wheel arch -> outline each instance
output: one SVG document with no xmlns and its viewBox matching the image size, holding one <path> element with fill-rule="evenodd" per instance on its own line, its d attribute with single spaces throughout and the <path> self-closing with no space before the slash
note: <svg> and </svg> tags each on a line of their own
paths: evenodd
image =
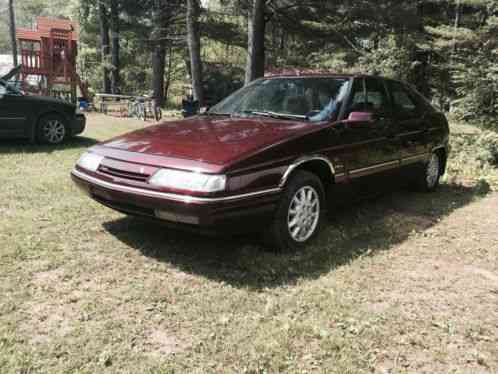
<svg viewBox="0 0 498 374">
<path fill-rule="evenodd" d="M 280 187 L 284 188 L 294 173 L 298 170 L 303 170 L 308 171 L 316 175 L 321 181 L 326 192 L 331 185 L 335 183 L 335 168 L 332 162 L 327 157 L 320 155 L 314 155 L 301 158 L 292 163 L 286 170 L 280 181 Z"/>
</svg>

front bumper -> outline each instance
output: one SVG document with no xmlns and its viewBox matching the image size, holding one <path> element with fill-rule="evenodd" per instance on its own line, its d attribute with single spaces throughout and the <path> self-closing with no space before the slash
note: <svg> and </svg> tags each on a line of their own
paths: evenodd
<svg viewBox="0 0 498 374">
<path fill-rule="evenodd" d="M 76 114 L 71 124 L 71 132 L 72 136 L 80 134 L 85 130 L 86 124 L 86 117 L 82 114 Z"/>
<path fill-rule="evenodd" d="M 280 198 L 280 189 L 253 192 L 248 194 L 214 198 L 205 198 L 167 193 L 126 186 L 101 180 L 74 169 L 71 174 L 72 179 L 81 190 L 96 201 L 112 209 L 128 214 L 158 219 L 181 228 L 193 229 L 197 231 L 220 232 L 243 232 L 259 230 L 267 225 L 271 220 Z"/>
</svg>

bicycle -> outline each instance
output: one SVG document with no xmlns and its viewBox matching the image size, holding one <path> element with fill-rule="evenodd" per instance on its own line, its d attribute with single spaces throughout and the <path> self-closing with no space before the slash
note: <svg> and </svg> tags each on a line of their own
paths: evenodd
<svg viewBox="0 0 498 374">
<path fill-rule="evenodd" d="M 131 99 L 129 103 L 128 104 L 128 117 L 132 118 L 136 118 L 145 122 L 146 118 L 145 97 L 136 97 L 132 99 Z"/>
</svg>

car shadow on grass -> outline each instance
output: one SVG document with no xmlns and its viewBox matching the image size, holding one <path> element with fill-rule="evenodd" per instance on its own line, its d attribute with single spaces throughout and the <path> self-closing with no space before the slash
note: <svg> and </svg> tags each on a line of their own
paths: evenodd
<svg viewBox="0 0 498 374">
<path fill-rule="evenodd" d="M 77 136 L 64 141 L 62 144 L 56 145 L 43 144 L 33 143 L 25 139 L 13 139 L 9 140 L 5 139 L 0 140 L 0 154 L 5 154 L 28 153 L 34 154 L 41 153 L 49 153 L 57 151 L 61 151 L 71 149 L 83 148 L 88 148 L 98 143 L 96 139 L 81 136 Z"/>
<path fill-rule="evenodd" d="M 129 217 L 103 223 L 106 230 L 127 245 L 140 251 L 144 255 L 169 264 L 184 272 L 199 275 L 216 281 L 228 283 L 236 287 L 247 288 L 257 291 L 266 288 L 292 284 L 301 279 L 314 279 L 356 259 L 360 256 L 374 255 L 380 251 L 388 250 L 408 239 L 413 233 L 426 231 L 452 212 L 468 204 L 488 192 L 475 188 L 444 184 L 437 192 L 429 194 L 418 193 L 402 190 L 386 193 L 379 197 L 355 203 L 351 205 L 333 209 L 333 215 L 328 219 L 322 232 L 317 241 L 303 252 L 297 253 L 273 253 L 263 248 L 256 234 L 231 238 L 214 238 L 170 230 L 160 223 Z"/>
</svg>

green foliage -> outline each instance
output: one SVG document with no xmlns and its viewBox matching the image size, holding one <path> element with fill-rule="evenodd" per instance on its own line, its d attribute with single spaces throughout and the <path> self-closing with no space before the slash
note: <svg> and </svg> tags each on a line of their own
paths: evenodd
<svg viewBox="0 0 498 374">
<path fill-rule="evenodd" d="M 204 88 L 206 96 L 206 100 L 208 104 L 214 104 L 220 101 L 231 93 L 242 87 L 244 80 L 244 70 L 236 67 L 228 68 L 226 67 L 222 69 L 220 66 L 207 66 L 205 70 Z"/>
<path fill-rule="evenodd" d="M 479 136 L 476 141 L 476 145 L 477 153 L 476 157 L 482 164 L 486 163 L 491 165 L 498 166 L 498 133 L 491 131 L 484 131 Z"/>
<path fill-rule="evenodd" d="M 395 35 L 388 35 L 386 38 L 380 41 L 377 48 L 372 50 L 370 53 L 360 56 L 357 65 L 357 70 L 373 74 L 379 74 L 385 76 L 403 80 L 408 80 L 412 69 L 412 61 L 410 51 L 407 46 L 401 43 Z"/>
<path fill-rule="evenodd" d="M 459 57 L 459 62 L 456 66 L 454 76 L 458 98 L 455 102 L 455 113 L 459 118 L 479 124 L 486 128 L 491 128 L 498 129 L 498 45 L 490 39 L 485 41 L 481 45 L 478 50 L 470 49 L 461 53 L 467 52 L 467 56 Z"/>
<path fill-rule="evenodd" d="M 351 72 L 376 73 L 410 82 L 442 108 L 451 111 L 455 118 L 479 124 L 489 128 L 498 129 L 498 1 L 493 0 L 460 0 L 460 7 L 456 1 L 422 0 L 415 2 L 407 0 L 366 0 L 351 2 L 346 0 L 299 2 L 295 0 L 274 0 L 266 4 L 266 69 L 289 67 L 326 69 L 338 72 Z M 181 4 L 174 8 L 174 18 L 166 11 L 158 17 L 153 0 L 119 0 L 121 29 L 121 68 L 123 93 L 138 94 L 150 92 L 152 82 L 151 51 L 158 31 L 167 42 L 165 82 L 171 94 L 170 101 L 178 103 L 186 92 L 189 79 L 188 53 L 185 38 L 185 12 Z M 217 99 L 237 87 L 246 63 L 247 29 L 247 18 L 250 2 L 246 0 L 209 0 L 201 15 L 202 55 L 205 71 L 205 85 L 208 91 L 207 95 Z M 101 61 L 99 26 L 96 8 L 97 0 L 16 0 L 18 25 L 30 26 L 38 15 L 62 16 L 80 20 L 81 25 L 79 67 L 82 78 L 88 81 L 93 92 L 101 91 L 103 66 L 112 69 L 111 61 Z M 10 44 L 5 22 L 0 22 L 0 51 L 7 52 Z M 5 14 L 0 14 L 1 21 L 5 19 Z"/>
</svg>

